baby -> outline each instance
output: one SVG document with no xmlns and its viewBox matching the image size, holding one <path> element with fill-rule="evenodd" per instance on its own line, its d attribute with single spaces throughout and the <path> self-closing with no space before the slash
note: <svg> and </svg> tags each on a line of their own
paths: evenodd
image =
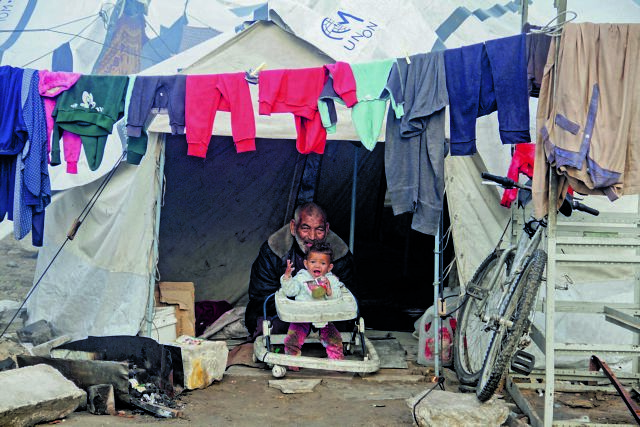
<svg viewBox="0 0 640 427">
<path fill-rule="evenodd" d="M 341 294 L 341 287 L 344 286 L 331 271 L 333 267 L 332 261 L 333 251 L 328 243 L 316 242 L 309 249 L 305 257 L 304 263 L 305 269 L 300 271 L 292 278 L 292 273 L 294 269 L 291 261 L 287 259 L 287 268 L 280 280 L 283 291 L 288 297 L 295 297 L 295 301 L 305 301 L 331 299 L 339 298 Z M 329 322 L 326 326 L 319 329 L 320 341 L 325 348 L 330 359 L 340 360 L 344 359 L 342 342 L 340 333 L 333 323 Z M 297 356 L 301 354 L 301 348 L 312 327 L 311 323 L 291 323 L 284 341 L 285 354 Z M 299 368 L 290 367 L 291 371 Z"/>
</svg>

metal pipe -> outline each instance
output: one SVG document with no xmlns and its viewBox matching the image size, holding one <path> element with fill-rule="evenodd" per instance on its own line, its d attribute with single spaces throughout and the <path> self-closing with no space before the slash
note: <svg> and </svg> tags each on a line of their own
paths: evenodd
<svg viewBox="0 0 640 427">
<path fill-rule="evenodd" d="M 353 178 L 352 187 L 351 204 L 350 227 L 349 244 L 349 248 L 352 254 L 354 253 L 354 247 L 355 225 L 356 203 L 357 174 L 358 166 L 358 147 L 354 145 L 354 155 Z"/>
<path fill-rule="evenodd" d="M 544 408 L 544 425 L 550 427 L 553 423 L 554 399 L 555 395 L 555 348 L 555 297 L 557 229 L 557 212 L 558 182 L 554 168 L 550 166 L 548 174 L 549 180 L 548 215 L 547 240 L 547 270 L 545 314 L 545 385 Z M 553 73 L 552 102 L 554 102 L 556 93 L 559 58 L 560 39 L 555 39 L 555 59 Z M 557 20 L 559 26 L 565 22 L 566 14 L 567 0 L 555 0 L 554 4 L 558 15 Z"/>
<path fill-rule="evenodd" d="M 159 253 L 158 241 L 160 226 L 161 208 L 163 197 L 163 193 L 165 157 L 165 139 L 164 134 L 160 134 L 158 142 L 160 145 L 160 150 L 156 175 L 156 179 L 158 180 L 155 211 L 155 220 L 152 250 L 150 256 L 150 264 L 151 272 L 149 280 L 149 292 L 147 310 L 145 318 L 146 322 L 146 336 L 151 337 L 152 333 L 154 310 L 155 303 L 154 299 L 156 280 L 156 276 L 155 271 L 158 263 Z"/>
<path fill-rule="evenodd" d="M 434 335 L 434 367 L 435 375 L 438 379 L 440 376 L 440 329 L 439 304 L 440 266 L 440 259 L 441 251 L 440 244 L 442 229 L 442 214 L 440 216 L 439 226 L 434 241 L 434 267 L 433 296 L 433 305 L 434 311 L 433 326 L 431 329 Z M 424 349 L 419 349 L 419 351 L 424 351 Z"/>
</svg>

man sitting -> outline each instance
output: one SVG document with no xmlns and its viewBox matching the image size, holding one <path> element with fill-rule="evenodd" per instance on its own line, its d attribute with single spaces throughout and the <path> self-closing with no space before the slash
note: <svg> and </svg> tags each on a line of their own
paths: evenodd
<svg viewBox="0 0 640 427">
<path fill-rule="evenodd" d="M 304 269 L 304 258 L 310 247 L 316 242 L 326 242 L 330 244 L 334 252 L 333 271 L 347 287 L 351 289 L 353 282 L 353 256 L 345 242 L 334 233 L 329 230 L 329 225 L 326 214 L 322 208 L 313 202 L 309 202 L 299 206 L 295 211 L 294 216 L 290 223 L 274 233 L 262 245 L 258 255 L 251 268 L 249 287 L 249 301 L 247 305 L 245 316 L 245 325 L 249 332 L 254 338 L 262 334 L 263 306 L 266 297 L 276 292 L 280 287 L 280 277 L 284 274 L 287 267 L 287 260 L 291 260 L 296 272 Z M 287 333 L 289 324 L 278 320 L 272 322 L 272 333 Z M 276 315 L 275 304 L 272 297 L 267 304 L 267 313 L 268 319 Z"/>
</svg>

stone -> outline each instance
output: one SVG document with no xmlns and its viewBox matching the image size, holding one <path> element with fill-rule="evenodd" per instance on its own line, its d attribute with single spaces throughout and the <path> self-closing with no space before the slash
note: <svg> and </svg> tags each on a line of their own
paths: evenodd
<svg viewBox="0 0 640 427">
<path fill-rule="evenodd" d="M 313 392 L 314 388 L 321 383 L 322 379 L 290 379 L 288 380 L 269 380 L 269 387 L 277 389 L 281 391 L 286 394 L 307 393 Z"/>
<path fill-rule="evenodd" d="M 226 342 L 222 341 L 209 341 L 195 338 L 184 335 L 177 339 L 172 345 L 176 345 L 181 348 L 184 376 L 184 387 L 187 389 L 199 389 L 206 388 L 215 381 L 221 381 L 226 369 L 228 355 L 229 351 Z"/>
<path fill-rule="evenodd" d="M 96 415 L 116 415 L 114 389 L 112 384 L 99 384 L 97 385 L 93 385 L 88 388 L 88 400 L 87 404 L 89 412 Z"/>
<path fill-rule="evenodd" d="M 18 355 L 23 354 L 29 354 L 29 350 L 23 345 L 15 341 L 15 333 L 12 338 L 7 336 L 0 338 L 0 360 L 8 358 L 13 358 Z"/>
<path fill-rule="evenodd" d="M 54 336 L 54 333 L 50 324 L 45 320 L 40 320 L 26 326 L 20 330 L 16 331 L 18 336 L 22 342 L 28 342 L 32 343 L 36 346 L 44 343 L 51 340 Z"/>
<path fill-rule="evenodd" d="M 6 330 L 9 333 L 13 333 L 23 328 L 27 315 L 26 308 L 19 309 L 20 303 L 9 300 L 2 300 L 0 303 L 0 333 Z"/>
<path fill-rule="evenodd" d="M 66 335 L 63 335 L 41 344 L 33 347 L 30 351 L 32 355 L 36 356 L 40 356 L 49 357 L 52 349 L 65 343 L 71 341 L 70 337 Z"/>
<path fill-rule="evenodd" d="M 439 390 L 434 390 L 425 396 L 426 391 L 407 400 L 409 407 L 414 408 L 419 427 L 435 426 L 440 427 L 480 427 L 484 426 L 488 427 L 499 426 L 506 421 L 510 411 L 506 404 L 502 401 L 494 398 L 484 403 L 479 401 L 474 394 L 462 394 Z"/>
<path fill-rule="evenodd" d="M 7 359 L 1 360 L 0 361 L 0 371 L 3 371 L 12 369 L 16 368 L 16 364 L 14 360 L 10 357 L 5 358 Z"/>
<path fill-rule="evenodd" d="M 86 401 L 86 393 L 64 377 L 60 372 L 48 365 L 38 365 L 0 372 L 0 421 L 0 425 L 5 426 L 25 427 L 62 418 L 73 412 Z"/>
</svg>

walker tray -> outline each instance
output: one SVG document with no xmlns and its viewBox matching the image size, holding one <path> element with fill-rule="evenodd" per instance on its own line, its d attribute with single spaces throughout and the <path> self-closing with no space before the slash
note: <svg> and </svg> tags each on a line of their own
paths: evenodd
<svg viewBox="0 0 640 427">
<path fill-rule="evenodd" d="M 275 300 L 276 310 L 279 318 L 283 321 L 291 323 L 324 323 L 334 321 L 355 319 L 358 315 L 358 308 L 357 303 L 354 297 L 346 287 L 341 286 L 341 298 L 324 300 L 302 301 L 296 301 L 288 298 L 280 288 L 275 294 Z"/>
</svg>

